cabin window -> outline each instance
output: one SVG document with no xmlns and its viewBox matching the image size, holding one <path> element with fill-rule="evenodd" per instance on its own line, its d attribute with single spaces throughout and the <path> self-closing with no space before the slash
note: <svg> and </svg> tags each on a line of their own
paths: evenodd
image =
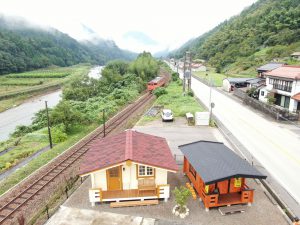
<svg viewBox="0 0 300 225">
<path fill-rule="evenodd" d="M 154 168 L 149 166 L 147 166 L 139 165 L 138 168 L 138 177 L 139 177 L 150 176 L 148 177 L 154 176 Z"/>
<path fill-rule="evenodd" d="M 190 163 L 189 166 L 189 171 L 194 177 L 196 180 L 196 172 L 192 165 Z"/>
<path fill-rule="evenodd" d="M 264 96 L 264 91 L 261 91 L 261 96 Z"/>
</svg>

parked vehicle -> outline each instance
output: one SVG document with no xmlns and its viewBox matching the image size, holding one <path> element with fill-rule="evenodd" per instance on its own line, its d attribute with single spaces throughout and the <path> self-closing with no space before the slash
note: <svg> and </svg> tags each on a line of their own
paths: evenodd
<svg viewBox="0 0 300 225">
<path fill-rule="evenodd" d="M 173 115 L 171 110 L 169 109 L 163 109 L 161 113 L 163 123 L 165 121 L 173 121 Z"/>
<path fill-rule="evenodd" d="M 156 78 L 148 82 L 148 83 L 147 87 L 148 91 L 152 91 L 156 89 L 158 87 L 164 86 L 165 84 L 165 78 L 163 77 L 156 77 Z"/>
</svg>

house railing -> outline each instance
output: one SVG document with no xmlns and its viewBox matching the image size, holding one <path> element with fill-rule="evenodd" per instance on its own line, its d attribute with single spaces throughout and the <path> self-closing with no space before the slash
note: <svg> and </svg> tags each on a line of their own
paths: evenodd
<svg viewBox="0 0 300 225">
<path fill-rule="evenodd" d="M 205 208 L 215 207 L 218 206 L 222 205 L 219 201 L 219 194 L 207 194 L 204 189 L 202 189 L 200 195 L 200 196 L 203 201 Z M 247 185 L 244 184 L 242 188 L 241 193 L 240 202 L 243 203 L 252 203 L 253 201 L 254 193 L 254 189 L 250 189 Z"/>
<path fill-rule="evenodd" d="M 102 189 L 100 188 L 92 188 L 94 189 L 89 189 L 89 199 L 91 203 L 100 202 L 101 202 L 103 197 L 102 193 Z"/>
<path fill-rule="evenodd" d="M 253 201 L 254 193 L 254 189 L 250 189 L 245 183 L 242 188 L 241 195 L 241 201 L 244 203 L 252 203 Z"/>
<path fill-rule="evenodd" d="M 160 198 L 168 199 L 170 196 L 170 185 L 168 184 L 166 185 L 157 185 L 157 197 Z"/>
<path fill-rule="evenodd" d="M 284 91 L 289 92 L 291 92 L 292 88 L 293 87 L 285 85 L 279 84 L 275 84 L 274 83 L 273 88 Z"/>
<path fill-rule="evenodd" d="M 203 201 L 205 208 L 207 208 L 217 206 L 218 200 L 219 195 L 217 194 L 206 194 L 204 189 L 201 189 L 201 194 L 200 192 L 201 198 Z"/>
</svg>

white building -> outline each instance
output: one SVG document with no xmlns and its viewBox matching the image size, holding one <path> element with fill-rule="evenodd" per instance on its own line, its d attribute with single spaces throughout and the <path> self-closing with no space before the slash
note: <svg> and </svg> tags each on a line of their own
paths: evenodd
<svg viewBox="0 0 300 225">
<path fill-rule="evenodd" d="M 130 130 L 127 130 L 119 134 L 94 141 L 81 164 L 79 175 L 82 177 L 87 176 L 91 176 L 91 187 L 89 191 L 89 199 L 93 206 L 97 202 L 125 201 L 132 200 L 163 199 L 167 200 L 170 195 L 170 186 L 168 183 L 168 172 L 176 173 L 178 168 L 167 143 L 164 138 L 159 137 Z"/>
<path fill-rule="evenodd" d="M 266 79 L 266 87 L 260 89 L 259 98 L 260 101 L 267 102 L 268 100 L 268 96 L 275 98 L 275 105 L 285 108 L 292 112 L 300 111 L 300 66 L 283 66 L 278 68 L 271 71 L 265 73 Z"/>
</svg>

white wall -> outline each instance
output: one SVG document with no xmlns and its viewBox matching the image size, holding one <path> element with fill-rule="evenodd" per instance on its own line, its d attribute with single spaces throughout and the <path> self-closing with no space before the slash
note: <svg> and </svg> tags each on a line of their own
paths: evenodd
<svg viewBox="0 0 300 225">
<path fill-rule="evenodd" d="M 94 177 L 94 182 L 91 182 L 95 184 L 94 185 L 92 188 L 100 188 L 105 191 L 106 190 L 107 190 L 106 174 L 106 170 L 101 170 L 103 171 L 97 171 L 92 174 L 95 176 L 92 176 L 91 177 L 92 180 L 93 178 Z"/>
<path fill-rule="evenodd" d="M 269 92 L 265 89 L 267 88 L 262 88 L 261 90 L 260 88 L 259 97 L 259 101 L 261 101 L 267 103 L 268 101 L 267 96 Z"/>
<path fill-rule="evenodd" d="M 137 175 L 136 170 L 136 164 L 131 162 L 131 166 L 127 166 L 125 162 L 122 165 L 122 176 L 123 190 L 133 189 L 137 189 L 138 185 Z M 104 191 L 108 190 L 107 189 L 106 174 L 106 170 L 100 170 L 102 171 L 98 171 L 94 172 L 91 176 L 92 182 L 92 188 L 100 188 Z M 158 168 L 155 168 L 155 181 L 157 185 L 160 185 L 167 184 L 167 176 L 168 172 L 166 170 Z"/>
<path fill-rule="evenodd" d="M 167 184 L 167 177 L 168 171 L 162 169 L 156 168 L 156 175 L 155 179 L 156 185 L 163 185 Z"/>
<path fill-rule="evenodd" d="M 137 189 L 138 181 L 137 183 L 136 174 L 136 164 L 132 163 L 131 162 L 131 166 L 127 166 L 125 162 L 122 166 L 122 176 L 123 188 L 124 190 L 133 189 Z"/>
<path fill-rule="evenodd" d="M 223 82 L 223 87 L 222 85 L 223 89 L 224 90 L 226 90 L 224 91 L 230 92 L 231 88 L 231 85 L 229 81 L 227 80 L 229 79 L 224 79 Z"/>
</svg>

